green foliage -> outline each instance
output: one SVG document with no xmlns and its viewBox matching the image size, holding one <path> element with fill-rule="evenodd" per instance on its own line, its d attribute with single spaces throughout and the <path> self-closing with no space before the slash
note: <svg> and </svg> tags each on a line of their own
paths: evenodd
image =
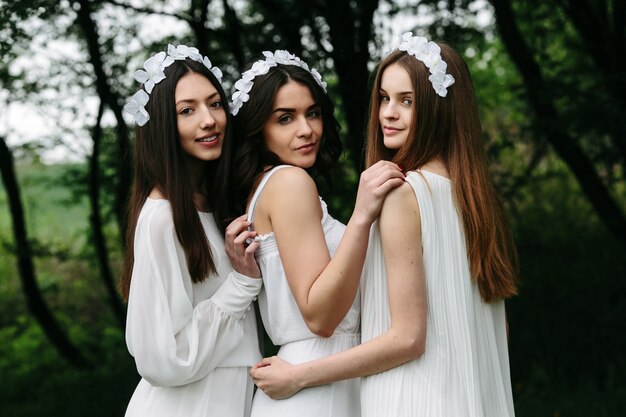
<svg viewBox="0 0 626 417">
<path fill-rule="evenodd" d="M 70 367 L 60 358 L 45 339 L 36 323 L 31 319 L 22 316 L 17 318 L 15 325 L 0 328 L 0 372 L 3 376 L 2 387 L 0 391 L 0 414 L 15 417 L 38 416 L 119 416 L 123 415 L 127 402 L 138 380 L 133 363 L 125 349 L 122 330 L 100 324 L 96 326 L 87 327 L 80 323 L 69 324 L 72 336 L 84 346 L 88 339 L 92 347 L 84 352 L 95 366 L 92 370 L 77 370 Z"/>
</svg>

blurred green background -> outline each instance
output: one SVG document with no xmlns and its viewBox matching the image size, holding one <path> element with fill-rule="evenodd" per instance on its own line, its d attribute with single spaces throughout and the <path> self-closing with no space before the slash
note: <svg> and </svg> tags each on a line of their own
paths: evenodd
<svg viewBox="0 0 626 417">
<path fill-rule="evenodd" d="M 511 372 L 517 416 L 626 416 L 626 188 L 626 54 L 626 7 L 623 1 L 405 1 L 188 0 L 184 1 L 100 0 L 42 0 L 10 2 L 0 0 L 0 163 L 2 178 L 0 189 L 0 416 L 121 416 L 139 378 L 124 343 L 124 306 L 116 290 L 122 255 L 123 206 L 130 179 L 131 120 L 122 115 L 121 106 L 138 87 L 131 76 L 146 58 L 169 43 L 195 45 L 224 71 L 227 91 L 246 63 L 264 50 L 287 49 L 301 56 L 325 76 L 341 123 L 345 149 L 332 192 L 325 195 L 336 218 L 348 219 L 361 163 L 362 141 L 368 106 L 370 75 L 383 50 L 389 49 L 394 39 L 406 30 L 447 42 L 463 54 L 471 70 L 479 103 L 490 167 L 509 216 L 521 259 L 521 294 L 507 302 Z"/>
</svg>

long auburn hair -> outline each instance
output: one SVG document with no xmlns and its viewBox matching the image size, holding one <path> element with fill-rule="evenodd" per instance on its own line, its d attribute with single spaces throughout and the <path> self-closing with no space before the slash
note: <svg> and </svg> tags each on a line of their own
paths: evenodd
<svg viewBox="0 0 626 417">
<path fill-rule="evenodd" d="M 372 92 L 366 149 L 366 165 L 370 166 L 381 159 L 391 160 L 410 170 L 416 170 L 435 158 L 439 158 L 448 170 L 453 186 L 453 191 L 464 228 L 471 275 L 477 284 L 482 298 L 487 302 L 498 299 L 511 297 L 517 293 L 517 255 L 502 204 L 498 197 L 489 172 L 482 140 L 482 133 L 477 104 L 468 67 L 460 55 L 446 44 L 440 43 L 442 59 L 447 63 L 447 71 L 456 79 L 445 98 L 436 94 L 428 78 L 429 72 L 424 64 L 404 51 L 395 51 L 380 63 Z M 411 80 L 414 94 L 413 111 L 414 116 L 406 141 L 399 150 L 385 148 L 379 119 L 381 78 L 384 70 L 392 64 L 398 64 L 407 71 Z"/>
<path fill-rule="evenodd" d="M 134 146 L 134 172 L 132 188 L 128 203 L 128 228 L 126 234 L 126 249 L 120 285 L 124 300 L 128 299 L 134 263 L 134 244 L 135 230 L 140 212 L 152 189 L 158 189 L 170 203 L 177 237 L 185 252 L 189 274 L 194 283 L 203 281 L 211 273 L 216 273 L 214 260 L 194 202 L 194 187 L 187 166 L 187 157 L 180 144 L 175 107 L 175 91 L 178 81 L 185 75 L 191 72 L 200 74 L 207 78 L 218 91 L 228 118 L 229 112 L 225 93 L 218 79 L 202 64 L 190 59 L 176 61 L 165 69 L 166 78 L 155 86 L 145 107 L 151 118 L 144 127 L 136 126 Z M 207 193 L 210 206 L 218 223 L 225 210 L 224 198 L 228 185 L 227 164 L 220 158 L 216 161 L 206 162 Z M 228 122 L 224 134 L 223 148 L 230 146 Z"/>
<path fill-rule="evenodd" d="M 230 195 L 231 218 L 245 212 L 246 204 L 257 178 L 265 169 L 282 163 L 277 155 L 267 149 L 263 136 L 263 128 L 272 114 L 275 96 L 280 88 L 292 80 L 309 88 L 313 98 L 321 107 L 323 126 L 323 133 L 315 164 L 307 170 L 319 185 L 331 186 L 331 170 L 338 161 L 342 151 L 342 145 L 339 135 L 339 124 L 334 115 L 334 106 L 328 95 L 317 83 L 311 74 L 306 70 L 296 66 L 280 64 L 271 68 L 268 73 L 256 77 L 247 102 L 242 107 L 234 119 L 233 149 L 227 149 L 223 159 L 232 160 L 232 185 Z"/>
</svg>

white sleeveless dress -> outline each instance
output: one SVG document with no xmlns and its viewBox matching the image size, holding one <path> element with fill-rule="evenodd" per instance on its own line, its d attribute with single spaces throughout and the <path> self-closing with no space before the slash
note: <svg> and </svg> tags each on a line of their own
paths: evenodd
<svg viewBox="0 0 626 417">
<path fill-rule="evenodd" d="M 358 293 L 352 306 L 331 337 L 323 338 L 315 335 L 307 327 L 289 287 L 273 232 L 257 237 L 260 247 L 255 254 L 263 277 L 263 288 L 258 298 L 261 316 L 266 330 L 273 343 L 280 346 L 279 357 L 293 364 L 302 363 L 346 350 L 359 344 L 360 297 Z M 252 417 L 360 417 L 360 379 L 357 378 L 321 386 L 304 389 L 288 399 L 280 400 L 272 400 L 260 390 L 256 391 L 252 407 Z M 335 253 L 346 227 L 328 214 L 326 205 L 320 197 L 320 203 L 323 211 L 322 226 L 331 257 Z M 248 212 L 248 219 L 253 222 L 255 206 L 262 191 L 273 172 L 289 166 L 280 165 L 267 172 L 253 195 Z"/>
<path fill-rule="evenodd" d="M 362 382 L 362 415 L 366 417 L 514 417 L 508 358 L 504 304 L 503 300 L 484 304 L 477 287 L 470 277 L 463 226 L 455 205 L 451 180 L 427 171 L 421 171 L 423 178 L 418 172 L 409 172 L 406 179 L 414 190 L 419 206 L 421 220 L 423 252 L 428 305 L 425 353 L 419 358 L 385 372 L 364 378 Z M 390 325 L 390 318 L 386 274 L 377 222 L 372 229 L 361 288 L 362 302 L 362 338 L 364 343 L 386 332 Z"/>
</svg>

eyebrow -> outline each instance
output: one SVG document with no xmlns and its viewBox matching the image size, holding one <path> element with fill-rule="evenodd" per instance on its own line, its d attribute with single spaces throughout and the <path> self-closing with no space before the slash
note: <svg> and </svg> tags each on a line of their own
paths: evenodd
<svg viewBox="0 0 626 417">
<path fill-rule="evenodd" d="M 176 102 L 175 105 L 178 105 L 182 103 L 192 103 L 197 101 L 194 99 L 183 99 Z M 206 99 L 209 100 L 220 94 L 217 91 L 207 97 Z"/>
<path fill-rule="evenodd" d="M 283 112 L 287 113 L 291 112 L 295 112 L 297 110 L 294 108 L 277 108 L 272 111 L 272 114 L 279 112 Z M 314 104 L 308 107 L 307 110 L 307 111 L 315 108 L 321 108 L 321 107 L 318 103 L 314 103 Z"/>
<path fill-rule="evenodd" d="M 398 95 L 405 95 L 412 94 L 415 92 L 411 91 L 403 91 L 395 94 Z M 380 93 L 387 93 L 384 89 L 380 89 L 379 92 Z"/>
</svg>

